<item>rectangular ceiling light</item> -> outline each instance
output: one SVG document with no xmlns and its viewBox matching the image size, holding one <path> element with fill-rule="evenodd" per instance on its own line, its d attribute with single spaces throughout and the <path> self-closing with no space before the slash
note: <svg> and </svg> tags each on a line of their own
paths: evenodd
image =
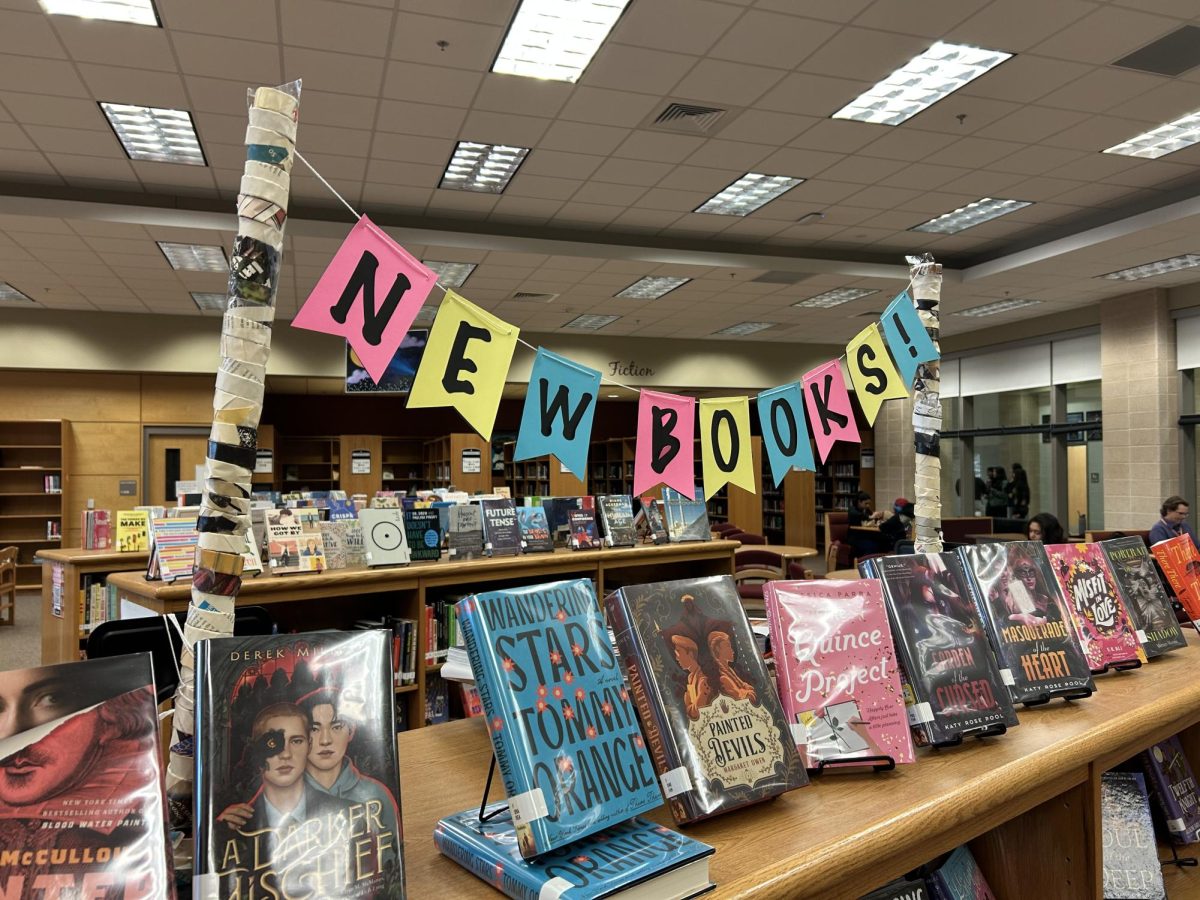
<svg viewBox="0 0 1200 900">
<path fill-rule="evenodd" d="M 971 317 L 978 317 L 989 316 L 1013 310 L 1040 304 L 1044 301 L 1032 299 L 1009 299 L 990 303 L 957 312 L 956 315 Z"/>
<path fill-rule="evenodd" d="M 1110 280 L 1125 281 L 1135 281 L 1200 266 L 1200 254 L 1187 254 L 1132 267 L 1108 273 L 1100 277 Z"/>
<path fill-rule="evenodd" d="M 100 106 L 130 159 L 204 166 L 206 161 L 190 115 L 187 111 L 101 102 Z"/>
<path fill-rule="evenodd" d="M 844 287 L 831 290 L 808 299 L 792 304 L 794 307 L 827 309 L 879 292 L 874 289 Z"/>
<path fill-rule="evenodd" d="M 599 49 L 628 4 L 630 0 L 522 0 L 491 70 L 497 73 L 575 83 Z"/>
<path fill-rule="evenodd" d="M 1005 199 L 983 198 L 909 229 L 913 231 L 940 234 L 955 234 L 983 223 L 1032 205 L 1031 202 Z"/>
<path fill-rule="evenodd" d="M 723 335 L 749 335 L 775 327 L 779 323 L 767 322 L 743 322 L 730 326 L 713 333 Z"/>
<path fill-rule="evenodd" d="M 464 262 L 453 262 L 422 260 L 422 264 L 429 268 L 437 274 L 437 283 L 444 288 L 460 288 L 478 265 L 474 263 Z"/>
<path fill-rule="evenodd" d="M 580 316 L 563 326 L 567 328 L 576 328 L 588 330 L 599 330 L 609 325 L 618 320 L 621 316 L 613 315 L 605 315 L 587 314 Z"/>
<path fill-rule="evenodd" d="M 664 276 L 645 276 L 613 296 L 617 298 L 651 300 L 660 298 L 668 293 L 689 282 L 691 278 Z"/>
<path fill-rule="evenodd" d="M 498 194 L 503 192 L 528 154 L 527 148 L 459 141 L 453 155 L 445 170 L 439 188 Z"/>
<path fill-rule="evenodd" d="M 44 12 L 51 15 L 65 15 L 83 18 L 103 20 L 157 27 L 161 26 L 152 0 L 40 0 L 40 4 Z"/>
<path fill-rule="evenodd" d="M 17 289 L 6 283 L 0 281 L 0 304 L 7 305 L 37 305 L 35 301 Z"/>
<path fill-rule="evenodd" d="M 700 213 L 741 216 L 750 214 L 804 181 L 806 179 L 783 176 L 748 173 L 712 197 L 694 211 Z"/>
<path fill-rule="evenodd" d="M 1155 159 L 1190 146 L 1200 141 L 1200 111 L 1196 111 L 1104 150 L 1104 153 L 1149 159 Z"/>
<path fill-rule="evenodd" d="M 158 241 L 157 244 L 172 267 L 177 270 L 223 272 L 228 272 L 229 265 L 221 246 L 199 245 Z"/>
<path fill-rule="evenodd" d="M 943 42 L 937 42 L 832 115 L 836 119 L 847 119 L 893 126 L 900 124 L 947 96 L 1011 57 L 1010 53 Z"/>
<path fill-rule="evenodd" d="M 227 297 L 224 293 L 190 292 L 193 300 L 198 309 L 204 311 L 225 311 L 227 304 Z"/>
</svg>

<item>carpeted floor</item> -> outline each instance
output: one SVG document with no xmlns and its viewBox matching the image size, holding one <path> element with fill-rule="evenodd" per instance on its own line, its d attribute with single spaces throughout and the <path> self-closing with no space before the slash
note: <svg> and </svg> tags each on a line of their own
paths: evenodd
<svg viewBox="0 0 1200 900">
<path fill-rule="evenodd" d="M 0 626 L 0 671 L 31 667 L 40 665 L 41 657 L 41 592 L 19 593 L 17 599 L 16 622 L 14 627 Z"/>
</svg>

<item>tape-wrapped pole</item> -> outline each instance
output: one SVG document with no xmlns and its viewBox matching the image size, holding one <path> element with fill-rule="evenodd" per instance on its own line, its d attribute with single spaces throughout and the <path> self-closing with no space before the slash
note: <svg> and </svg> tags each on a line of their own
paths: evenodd
<svg viewBox="0 0 1200 900">
<path fill-rule="evenodd" d="M 941 481 L 939 448 L 942 423 L 942 409 L 940 397 L 940 359 L 919 364 L 914 382 L 913 426 L 915 457 L 915 500 L 914 505 L 915 527 L 915 552 L 942 552 L 940 485 Z M 913 287 L 912 294 L 918 315 L 929 337 L 940 354 L 940 322 L 939 305 L 942 280 L 942 268 L 929 253 L 919 257 L 907 256 Z"/>
<path fill-rule="evenodd" d="M 194 642 L 232 634 L 250 521 L 251 488 L 282 252 L 298 119 L 300 82 L 277 87 L 260 87 L 251 95 L 246 143 L 246 160 L 237 203 L 238 229 L 230 260 L 228 299 L 222 327 L 219 368 L 216 375 L 213 421 L 206 453 L 205 483 L 198 522 L 198 540 L 190 601 L 183 633 L 184 645 L 180 660 L 180 683 L 176 693 L 167 774 L 167 788 L 173 824 L 184 825 L 189 817 L 194 777 Z"/>
</svg>

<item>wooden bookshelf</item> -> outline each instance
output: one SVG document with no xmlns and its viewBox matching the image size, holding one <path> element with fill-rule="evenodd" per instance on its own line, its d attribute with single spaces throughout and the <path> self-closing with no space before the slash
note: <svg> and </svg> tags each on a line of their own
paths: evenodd
<svg viewBox="0 0 1200 900">
<path fill-rule="evenodd" d="M 763 501 L 761 495 L 734 486 L 724 485 L 709 498 L 706 504 L 710 524 L 733 523 L 746 532 L 754 534 L 763 534 Z M 698 492 L 703 492 L 702 443 L 700 438 L 696 438 L 694 445 L 694 464 L 695 482 Z M 761 471 L 763 451 L 761 437 L 751 435 L 751 447 L 753 471 L 757 473 Z"/>
<path fill-rule="evenodd" d="M 339 488 L 341 472 L 341 436 L 296 436 L 275 434 L 274 484 L 283 492 L 306 490 L 321 491 Z"/>
<path fill-rule="evenodd" d="M 475 433 L 453 433 L 444 437 L 423 443 L 424 488 L 451 487 L 472 494 L 489 492 L 492 486 L 491 447 L 488 441 Z M 478 471 L 463 471 L 468 468 L 474 468 L 478 459 Z"/>
<path fill-rule="evenodd" d="M 874 498 L 875 485 L 874 468 L 874 433 L 861 419 L 858 423 L 861 440 L 859 444 L 837 443 L 824 463 L 818 463 L 814 477 L 814 508 L 811 517 L 817 534 L 811 546 L 825 547 L 824 515 L 828 512 L 847 511 L 852 504 L 854 495 L 860 490 L 872 495 L 875 509 L 890 509 L 894 498 Z M 872 465 L 863 466 L 864 456 L 869 456 Z M 864 455 L 863 450 L 871 451 Z"/>
<path fill-rule="evenodd" d="M 17 590 L 38 590 L 41 585 L 41 569 L 33 559 L 40 549 L 59 547 L 71 524 L 65 520 L 69 442 L 69 423 L 64 420 L 0 420 L 0 547 L 14 546 L 18 547 Z M 46 483 L 48 476 L 59 479 L 59 492 L 48 491 Z M 57 535 L 48 536 L 51 526 L 57 528 Z"/>
<path fill-rule="evenodd" d="M 815 547 L 816 536 L 815 517 L 814 472 L 792 470 L 786 475 L 782 484 L 776 488 L 767 455 L 763 452 L 761 462 L 761 475 L 763 534 L 771 544 Z"/>
<path fill-rule="evenodd" d="M 427 487 L 426 477 L 423 455 L 423 441 L 417 439 L 383 437 L 381 441 L 382 451 L 382 463 L 380 475 L 382 489 L 395 491 L 404 490 L 411 491 Z"/>
<path fill-rule="evenodd" d="M 617 438 L 593 442 L 589 448 L 588 467 L 588 483 L 593 494 L 621 494 L 632 495 L 635 458 L 635 438 Z"/>
<path fill-rule="evenodd" d="M 383 489 L 382 478 L 382 438 L 378 435 L 340 435 L 339 458 L 341 462 L 340 477 L 338 487 L 349 495 L 360 493 L 372 496 L 379 490 Z M 366 452 L 366 472 L 355 473 L 355 451 Z M 365 461 L 360 458 L 360 464 Z"/>
<path fill-rule="evenodd" d="M 527 497 L 585 496 L 589 494 L 589 481 L 580 479 L 564 469 L 556 457 L 547 455 L 519 461 L 514 460 L 515 442 L 506 442 L 503 449 L 504 471 L 505 484 L 510 488 L 512 497 L 518 499 Z M 604 493 L 607 491 L 596 489 L 593 485 L 593 492 Z"/>
<path fill-rule="evenodd" d="M 86 575 L 105 575 L 117 572 L 136 573 L 135 577 L 141 577 L 147 566 L 149 554 L 145 552 L 118 552 L 114 550 L 85 550 L 77 548 L 39 549 L 37 556 L 40 575 L 39 584 L 42 594 L 42 648 L 41 661 L 43 665 L 77 660 L 81 657 L 82 645 L 88 636 L 81 631 L 80 602 L 81 578 Z M 54 614 L 54 581 L 56 568 L 60 569 L 62 581 L 62 604 L 61 615 Z"/>
</svg>

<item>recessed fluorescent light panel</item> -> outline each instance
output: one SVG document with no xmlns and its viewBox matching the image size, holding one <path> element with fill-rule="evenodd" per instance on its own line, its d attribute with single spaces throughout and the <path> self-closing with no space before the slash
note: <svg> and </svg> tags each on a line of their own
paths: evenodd
<svg viewBox="0 0 1200 900">
<path fill-rule="evenodd" d="M 100 106 L 130 159 L 204 166 L 206 161 L 188 111 L 101 102 Z"/>
<path fill-rule="evenodd" d="M 989 316 L 1035 305 L 1041 304 L 1043 301 L 1032 299 L 1009 299 L 990 303 L 957 312 L 957 315 L 969 317 L 978 317 Z"/>
<path fill-rule="evenodd" d="M 740 216 L 745 216 L 753 212 L 802 182 L 806 179 L 782 176 L 748 173 L 698 207 L 694 212 L 701 213 Z"/>
<path fill-rule="evenodd" d="M 843 287 L 831 290 L 811 298 L 793 304 L 794 307 L 828 309 L 879 292 L 873 289 Z"/>
<path fill-rule="evenodd" d="M 222 248 L 218 246 L 173 243 L 158 241 L 158 246 L 174 270 L 228 272 L 229 265 Z"/>
<path fill-rule="evenodd" d="M 465 142 L 458 143 L 438 187 L 446 189 L 498 194 L 503 192 L 528 154 L 528 148 Z"/>
<path fill-rule="evenodd" d="M 660 298 L 668 293 L 689 282 L 690 278 L 664 276 L 645 276 L 613 296 L 618 298 L 651 300 Z"/>
<path fill-rule="evenodd" d="M 913 231 L 940 234 L 955 234 L 975 226 L 1031 205 L 1032 202 L 1003 199 L 984 198 L 909 229 Z"/>
<path fill-rule="evenodd" d="M 937 42 L 832 115 L 836 119 L 846 119 L 893 126 L 898 125 L 964 86 L 1012 56 L 1010 53 L 942 42 Z"/>
<path fill-rule="evenodd" d="M 774 327 L 778 323 L 768 322 L 742 322 L 722 329 L 713 333 L 721 335 L 748 335 L 763 331 Z"/>
<path fill-rule="evenodd" d="M 422 260 L 423 264 L 437 274 L 437 283 L 444 288 L 460 288 L 477 266 L 477 264 L 465 262 L 450 262 Z"/>
<path fill-rule="evenodd" d="M 522 0 L 491 71 L 497 73 L 575 83 L 604 42 L 630 0 Z"/>
<path fill-rule="evenodd" d="M 228 299 L 226 294 L 222 293 L 190 292 L 193 300 L 198 309 L 204 311 L 225 311 Z"/>
<path fill-rule="evenodd" d="M 604 315 L 588 314 L 580 316 L 563 326 L 567 328 L 576 328 L 588 330 L 599 330 L 609 325 L 618 320 L 621 316 L 613 315 Z"/>
<path fill-rule="evenodd" d="M 0 304 L 7 305 L 36 305 L 35 301 L 7 283 L 0 282 Z"/>
<path fill-rule="evenodd" d="M 40 4 L 44 12 L 51 15 L 63 15 L 158 27 L 160 23 L 152 0 L 40 0 Z"/>
<path fill-rule="evenodd" d="M 1127 281 L 1135 281 L 1200 266 L 1200 254 L 1187 254 L 1116 271 L 1100 276 L 1108 280 Z"/>
<path fill-rule="evenodd" d="M 1155 159 L 1190 146 L 1200 141 L 1200 111 L 1196 111 L 1104 150 L 1104 153 L 1149 159 Z"/>
</svg>

